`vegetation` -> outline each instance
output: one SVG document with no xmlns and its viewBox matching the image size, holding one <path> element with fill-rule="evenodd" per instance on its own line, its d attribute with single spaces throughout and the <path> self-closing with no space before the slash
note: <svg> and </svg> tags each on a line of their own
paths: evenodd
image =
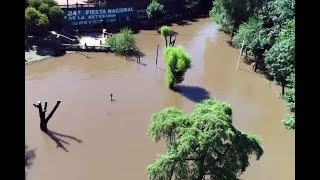
<svg viewBox="0 0 320 180">
<path fill-rule="evenodd" d="M 45 33 L 48 29 L 55 30 L 57 30 L 61 28 L 63 24 L 64 20 L 64 13 L 58 5 L 54 0 L 30 0 L 26 2 L 25 14 L 25 18 L 27 33 L 29 33 L 32 35 L 41 35 Z"/>
<path fill-rule="evenodd" d="M 183 5 L 185 10 L 190 13 L 194 13 L 198 11 L 200 7 L 200 0 L 183 0 Z"/>
<path fill-rule="evenodd" d="M 193 112 L 189 114 L 184 113 L 178 109 L 171 107 L 165 109 L 160 112 L 153 115 L 151 121 L 148 131 L 148 135 L 156 142 L 164 139 L 167 146 L 167 150 L 166 154 L 159 156 L 155 162 L 147 167 L 147 174 L 151 180 L 173 179 L 184 179 L 201 180 L 206 178 L 213 179 L 239 179 L 238 176 L 244 172 L 249 165 L 249 159 L 251 155 L 255 155 L 258 161 L 263 153 L 260 140 L 256 135 L 243 133 L 236 129 L 232 124 L 232 110 L 230 105 L 212 99 L 208 99 L 196 105 Z"/>
<path fill-rule="evenodd" d="M 162 36 L 163 35 L 165 39 L 166 44 L 166 48 L 168 45 L 168 41 L 167 37 L 170 36 L 171 31 L 169 27 L 167 26 L 163 26 L 160 28 L 160 32 Z"/>
<path fill-rule="evenodd" d="M 166 74 L 166 80 L 167 86 L 171 89 L 172 89 L 174 85 L 183 82 L 185 73 L 190 67 L 191 65 L 191 60 L 190 55 L 186 53 L 181 45 L 176 47 L 169 46 L 165 48 L 165 54 Z"/>
<path fill-rule="evenodd" d="M 136 42 L 133 33 L 133 31 L 128 28 L 123 28 L 120 32 L 120 34 L 112 36 L 107 38 L 106 43 L 110 46 L 112 51 L 119 55 L 126 55 L 134 50 L 136 46 Z"/>
<path fill-rule="evenodd" d="M 164 10 L 164 6 L 161 4 L 156 1 L 158 0 L 152 0 L 152 1 L 148 6 L 146 11 L 147 13 L 148 18 L 150 19 L 154 19 L 155 25 L 155 29 L 157 29 L 158 25 L 158 18 L 162 15 L 163 15 L 165 11 Z"/>
<path fill-rule="evenodd" d="M 264 0 L 248 0 L 245 2 L 238 0 L 215 0 L 213 3 L 214 5 L 210 13 L 214 20 L 221 25 L 224 30 L 229 33 L 234 33 L 232 39 L 232 43 L 234 46 L 239 48 L 244 41 L 244 50 L 254 56 L 255 62 L 255 72 L 260 65 L 266 65 L 267 71 L 274 79 L 278 83 L 282 86 L 282 93 L 283 97 L 288 103 L 289 109 L 294 99 L 294 88 L 289 80 L 289 76 L 294 76 L 295 70 L 295 0 L 272 0 L 268 1 Z M 292 113 L 285 118 L 284 123 L 288 129 L 294 129 L 294 111 L 290 109 Z M 285 87 L 289 85 L 292 87 L 285 93 Z"/>
<path fill-rule="evenodd" d="M 49 21 L 46 15 L 41 13 L 34 8 L 32 7 L 28 7 L 25 11 L 25 22 L 27 30 L 29 30 L 29 32 L 36 35 L 40 35 L 44 33 L 47 29 L 47 27 L 49 23 Z"/>
<path fill-rule="evenodd" d="M 286 91 L 283 97 L 283 99 L 287 102 L 287 106 L 291 113 L 286 116 L 285 117 L 283 121 L 287 129 L 292 130 L 296 129 L 295 128 L 295 93 L 295 74 L 291 74 L 288 81 L 289 81 L 289 85 L 292 87 Z"/>
<path fill-rule="evenodd" d="M 53 6 L 51 7 L 50 7 L 48 15 L 50 23 L 53 28 L 61 28 L 63 24 L 64 20 L 64 13 L 60 7 L 58 6 Z"/>
</svg>

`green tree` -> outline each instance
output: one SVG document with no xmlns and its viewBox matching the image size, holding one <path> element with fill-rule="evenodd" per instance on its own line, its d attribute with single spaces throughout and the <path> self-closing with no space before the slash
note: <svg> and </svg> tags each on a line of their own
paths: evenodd
<svg viewBox="0 0 320 180">
<path fill-rule="evenodd" d="M 49 11 L 49 5 L 44 3 L 42 3 L 39 7 L 38 9 L 40 13 L 41 12 L 42 14 L 46 14 L 48 17 Z"/>
<path fill-rule="evenodd" d="M 36 10 L 42 3 L 42 1 L 40 0 L 28 0 L 28 4 L 32 7 L 34 7 Z"/>
<path fill-rule="evenodd" d="M 244 49 L 246 53 L 246 55 L 248 51 L 254 55 L 255 63 L 255 67 L 254 71 L 256 71 L 258 67 L 258 61 L 262 59 L 264 51 L 269 42 L 267 34 L 263 30 L 263 22 L 260 21 L 257 17 L 253 16 L 254 17 L 250 17 L 248 21 L 240 25 L 239 29 L 238 30 L 235 34 L 232 39 L 233 45 L 238 48 L 242 47 L 242 43 L 244 43 Z"/>
<path fill-rule="evenodd" d="M 119 55 L 127 55 L 131 52 L 133 52 L 136 46 L 136 41 L 133 34 L 133 31 L 128 28 L 123 28 L 120 32 L 120 34 L 112 36 L 107 38 L 107 43 L 111 48 L 112 51 Z"/>
<path fill-rule="evenodd" d="M 165 39 L 166 44 L 166 48 L 168 46 L 168 42 L 167 37 L 170 36 L 171 31 L 169 27 L 164 25 L 164 26 L 161 27 L 160 30 L 161 35 L 163 35 Z"/>
<path fill-rule="evenodd" d="M 157 29 L 158 25 L 158 18 L 163 15 L 165 11 L 164 10 L 164 6 L 161 4 L 156 1 L 158 0 L 152 0 L 152 1 L 148 6 L 146 11 L 147 13 L 148 18 L 150 19 L 154 19 L 155 25 L 155 29 Z"/>
<path fill-rule="evenodd" d="M 25 21 L 27 30 L 31 33 L 37 35 L 39 35 L 43 34 L 45 30 L 46 30 L 49 23 L 49 21 L 46 15 L 44 14 L 42 14 L 34 8 L 32 7 L 28 7 L 25 11 Z"/>
<path fill-rule="evenodd" d="M 224 30 L 228 33 L 232 33 L 232 37 L 242 23 L 247 21 L 256 11 L 258 9 L 263 5 L 264 0 L 215 0 L 213 3 L 213 7 L 211 11 L 210 12 L 211 17 L 213 18 L 216 23 L 221 25 L 223 30 Z"/>
<path fill-rule="evenodd" d="M 58 3 L 54 0 L 42 0 L 43 3 L 48 4 L 49 7 L 58 6 Z"/>
<path fill-rule="evenodd" d="M 165 48 L 165 54 L 166 74 L 166 80 L 167 86 L 171 89 L 172 89 L 174 85 L 183 82 L 185 73 L 190 67 L 191 65 L 191 57 L 185 51 L 181 45 L 176 47 L 169 46 Z"/>
<path fill-rule="evenodd" d="M 62 9 L 58 6 L 52 6 L 51 8 L 50 6 L 48 17 L 49 17 L 50 25 L 53 29 L 57 29 L 61 28 L 62 24 L 63 26 L 64 18 L 64 13 Z"/>
<path fill-rule="evenodd" d="M 283 121 L 287 129 L 292 130 L 296 129 L 295 128 L 295 74 L 291 74 L 291 75 L 288 80 L 291 87 L 284 93 L 283 99 L 286 101 L 288 109 L 290 110 L 290 114 L 286 115 Z"/>
<path fill-rule="evenodd" d="M 291 20 L 283 30 L 279 33 L 280 35 L 277 39 L 276 43 L 274 44 L 270 50 L 265 53 L 265 61 L 270 72 L 270 73 L 275 79 L 282 87 L 282 96 L 284 93 L 285 87 L 288 83 L 288 79 L 291 74 L 294 73 L 295 69 L 295 43 L 294 24 L 294 20 Z"/>
<path fill-rule="evenodd" d="M 153 114 L 148 131 L 148 135 L 156 142 L 164 139 L 167 146 L 167 150 L 166 154 L 159 156 L 157 160 L 152 164 L 148 165 L 147 172 L 150 180 L 159 180 L 184 179 L 201 180 L 206 178 L 223 180 L 238 179 L 238 176 L 244 172 L 249 165 L 249 159 L 252 154 L 259 160 L 263 153 L 260 139 L 256 136 L 250 133 L 243 133 L 236 129 L 232 124 L 232 111 L 230 105 L 212 99 L 208 99 L 196 105 L 192 113 L 187 114 L 178 109 L 171 107 L 165 109 L 158 113 Z"/>
<path fill-rule="evenodd" d="M 198 11 L 199 9 L 200 4 L 200 0 L 183 0 L 183 5 L 185 10 L 190 13 L 194 13 Z"/>
</svg>

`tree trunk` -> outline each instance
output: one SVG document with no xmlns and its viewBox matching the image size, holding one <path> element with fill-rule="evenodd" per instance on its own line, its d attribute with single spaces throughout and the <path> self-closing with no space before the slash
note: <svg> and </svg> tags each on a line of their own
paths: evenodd
<svg viewBox="0 0 320 180">
<path fill-rule="evenodd" d="M 203 155 L 200 159 L 199 175 L 196 179 L 197 180 L 202 180 L 204 175 L 203 165 L 204 163 L 204 157 Z"/>
<path fill-rule="evenodd" d="M 282 91 L 281 95 L 283 96 L 285 92 L 285 86 L 286 85 L 282 84 Z"/>
<path fill-rule="evenodd" d="M 42 121 L 40 123 L 40 129 L 44 132 L 48 132 L 47 125 L 48 122 Z"/>
<path fill-rule="evenodd" d="M 157 30 L 157 24 L 158 26 L 157 18 L 155 18 L 155 30 Z"/>
<path fill-rule="evenodd" d="M 168 42 L 167 37 L 168 36 L 164 35 L 166 44 L 166 48 L 168 46 Z"/>
<path fill-rule="evenodd" d="M 258 59 L 256 55 L 254 55 L 255 59 L 255 63 L 254 72 L 256 72 L 258 68 Z"/>
<path fill-rule="evenodd" d="M 170 43 L 169 43 L 172 47 L 172 35 L 170 33 Z"/>
</svg>

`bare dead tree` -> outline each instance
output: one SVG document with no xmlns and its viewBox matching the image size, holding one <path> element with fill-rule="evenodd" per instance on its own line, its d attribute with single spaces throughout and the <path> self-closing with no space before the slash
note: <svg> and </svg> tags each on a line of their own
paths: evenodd
<svg viewBox="0 0 320 180">
<path fill-rule="evenodd" d="M 61 102 L 59 99 L 56 104 L 48 116 L 46 118 L 47 106 L 47 102 L 45 102 L 44 106 L 44 110 L 42 107 L 41 101 L 38 102 L 38 104 L 33 104 L 37 109 L 38 107 L 39 112 L 40 122 L 40 129 L 44 132 L 48 132 L 47 124 L 57 109 L 59 105 Z"/>
</svg>

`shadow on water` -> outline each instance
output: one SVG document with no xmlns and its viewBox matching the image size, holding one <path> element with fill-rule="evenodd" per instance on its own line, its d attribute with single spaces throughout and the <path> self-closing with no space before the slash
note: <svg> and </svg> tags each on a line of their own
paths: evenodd
<svg viewBox="0 0 320 180">
<path fill-rule="evenodd" d="M 28 169 L 32 166 L 33 162 L 33 160 L 34 160 L 36 156 L 35 149 L 32 149 L 28 150 L 28 146 L 26 144 L 25 147 L 25 168 Z M 27 171 L 25 171 L 25 178 L 27 175 Z"/>
<path fill-rule="evenodd" d="M 194 86 L 177 85 L 173 90 L 178 93 L 179 93 L 183 96 L 192 101 L 198 103 L 206 99 L 209 99 L 210 97 L 210 93 L 205 89 L 200 87 Z"/>
<path fill-rule="evenodd" d="M 57 146 L 61 148 L 67 152 L 68 152 L 68 151 L 64 145 L 63 144 L 63 143 L 68 145 L 71 144 L 66 141 L 58 137 L 58 136 L 68 138 L 78 142 L 78 143 L 82 143 L 82 140 L 78 139 L 75 137 L 68 135 L 63 134 L 49 130 L 46 132 L 45 132 L 50 138 L 56 142 Z"/>
</svg>

